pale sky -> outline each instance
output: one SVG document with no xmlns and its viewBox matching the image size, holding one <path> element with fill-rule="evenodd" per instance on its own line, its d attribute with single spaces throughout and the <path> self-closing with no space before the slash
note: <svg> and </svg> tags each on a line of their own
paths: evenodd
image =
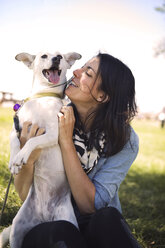
<svg viewBox="0 0 165 248">
<path fill-rule="evenodd" d="M 153 9 L 162 4 L 163 0 L 78 0 L 2 0 L 0 2 L 0 32 L 1 36 L 0 47 L 0 65 L 1 71 L 0 90 L 14 92 L 15 96 L 21 99 L 27 97 L 31 89 L 32 77 L 32 72 L 22 64 L 14 59 L 15 55 L 21 52 L 26 52 L 34 54 L 44 50 L 50 52 L 58 51 L 65 53 L 74 51 L 82 54 L 82 59 L 75 64 L 68 73 L 68 77 L 71 75 L 73 70 L 81 66 L 99 51 L 106 52 L 120 59 L 129 66 L 135 76 L 136 84 L 136 96 L 138 105 L 141 111 L 145 112 L 148 111 L 160 112 L 165 104 L 165 57 L 161 56 L 157 58 L 154 57 L 154 48 L 157 44 L 165 35 L 165 16 Z"/>
</svg>

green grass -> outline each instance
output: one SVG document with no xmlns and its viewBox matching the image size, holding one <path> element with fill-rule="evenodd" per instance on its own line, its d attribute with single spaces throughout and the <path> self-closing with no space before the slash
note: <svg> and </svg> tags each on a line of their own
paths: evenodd
<svg viewBox="0 0 165 248">
<path fill-rule="evenodd" d="M 4 108 L 0 108 L 0 211 L 1 211 L 4 200 L 5 195 L 7 186 L 10 178 L 10 173 L 8 169 L 9 155 L 9 139 L 10 133 L 12 128 L 13 120 L 12 118 L 14 113 L 12 109 Z M 21 204 L 21 202 L 14 188 L 13 183 L 12 183 L 10 187 L 10 191 L 9 196 L 7 201 L 7 205 L 4 212 L 2 222 L 4 226 L 7 226 L 12 220 L 16 214 Z M 0 227 L 0 231 L 2 229 L 1 225 Z"/>
<path fill-rule="evenodd" d="M 133 123 L 134 130 L 138 133 L 140 141 L 140 148 L 138 156 L 131 168 L 123 183 L 121 185 L 119 193 L 123 211 L 123 214 L 130 226 L 135 236 L 138 240 L 142 247 L 149 248 L 160 248 L 165 247 L 165 129 L 161 129 L 158 122 L 145 121 L 135 120 Z M 10 175 L 8 168 L 9 154 L 9 136 L 12 126 L 12 119 L 13 111 L 10 109 L 6 109 L 0 108 L 0 187 L 0 211 L 1 209 Z M 13 218 L 21 205 L 21 202 L 16 192 L 12 183 L 10 190 L 9 196 L 3 218 L 3 225 L 0 229 L 10 224 Z"/>
<path fill-rule="evenodd" d="M 121 186 L 120 191 L 120 197 L 123 210 L 123 214 L 126 218 L 134 234 L 142 246 L 143 247 L 154 247 L 156 248 L 161 247 L 165 247 L 165 129 L 161 129 L 159 122 L 145 121 L 141 121 L 137 120 L 133 122 L 133 126 L 136 132 L 138 133 L 140 141 L 140 147 L 138 156 Z"/>
</svg>

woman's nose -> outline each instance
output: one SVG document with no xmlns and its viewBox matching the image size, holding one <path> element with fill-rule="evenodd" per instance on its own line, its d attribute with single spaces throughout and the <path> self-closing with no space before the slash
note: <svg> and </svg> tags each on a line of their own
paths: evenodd
<svg viewBox="0 0 165 248">
<path fill-rule="evenodd" d="M 79 69 L 77 69 L 73 71 L 74 76 L 78 78 L 80 77 L 82 72 L 81 68 Z"/>
</svg>

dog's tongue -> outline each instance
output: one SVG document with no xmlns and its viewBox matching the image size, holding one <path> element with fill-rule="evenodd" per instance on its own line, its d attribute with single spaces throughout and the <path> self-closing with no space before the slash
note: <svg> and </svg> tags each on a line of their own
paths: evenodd
<svg viewBox="0 0 165 248">
<path fill-rule="evenodd" d="M 49 81 L 55 84 L 57 84 L 58 83 L 60 78 L 58 74 L 58 71 L 56 70 L 54 71 L 49 71 Z"/>
</svg>

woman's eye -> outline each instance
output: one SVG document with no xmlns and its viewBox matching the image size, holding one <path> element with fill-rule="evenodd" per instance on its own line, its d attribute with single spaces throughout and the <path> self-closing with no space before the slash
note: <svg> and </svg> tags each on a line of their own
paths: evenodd
<svg viewBox="0 0 165 248">
<path fill-rule="evenodd" d="M 88 77 L 92 77 L 92 75 L 90 75 L 86 70 L 86 74 Z"/>
</svg>

